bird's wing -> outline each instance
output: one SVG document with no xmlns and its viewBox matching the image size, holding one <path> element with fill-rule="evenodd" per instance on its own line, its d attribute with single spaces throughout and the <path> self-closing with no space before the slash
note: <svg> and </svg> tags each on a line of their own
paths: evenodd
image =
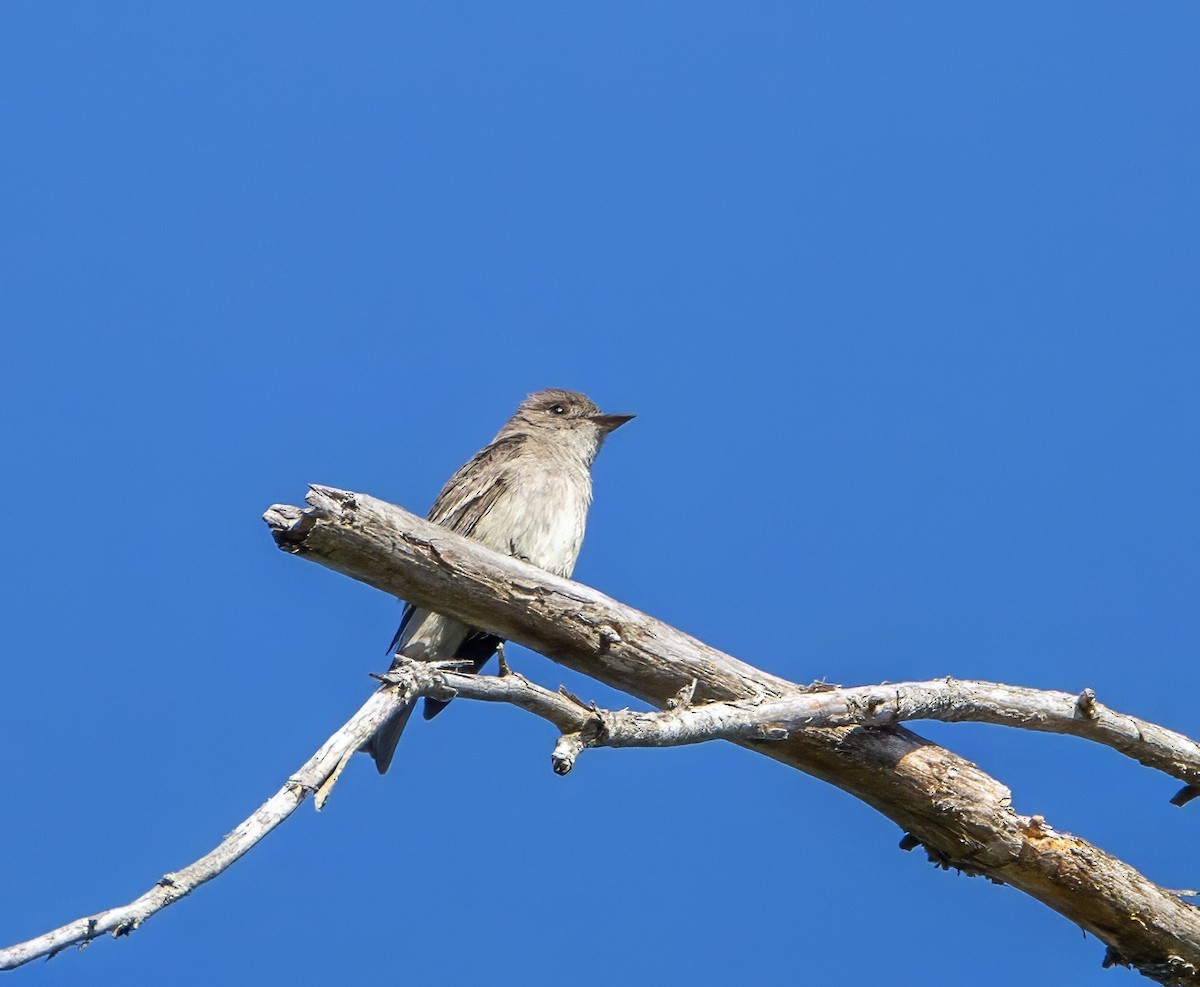
<svg viewBox="0 0 1200 987">
<path fill-rule="evenodd" d="M 435 501 L 428 515 L 428 519 L 456 533 L 470 537 L 481 519 L 488 513 L 507 487 L 508 479 L 504 468 L 522 452 L 528 437 L 524 434 L 513 434 L 493 442 L 478 453 L 449 479 Z"/>
<path fill-rule="evenodd" d="M 520 454 L 528 437 L 523 433 L 515 433 L 496 440 L 484 448 L 452 475 L 439 494 L 427 516 L 429 520 L 461 535 L 470 537 L 481 519 L 490 511 L 507 487 L 507 477 L 504 468 Z M 410 602 L 404 609 L 401 622 L 390 647 L 390 652 L 394 655 L 402 640 L 415 609 Z M 496 649 L 493 644 L 484 660 Z"/>
</svg>

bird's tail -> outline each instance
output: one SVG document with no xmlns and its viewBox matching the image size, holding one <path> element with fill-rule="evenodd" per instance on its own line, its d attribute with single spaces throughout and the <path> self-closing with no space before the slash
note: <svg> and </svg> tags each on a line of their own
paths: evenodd
<svg viewBox="0 0 1200 987">
<path fill-rule="evenodd" d="M 380 774 L 386 773 L 394 755 L 399 740 L 416 705 L 414 700 L 387 719 L 361 749 L 372 756 Z M 478 631 L 472 631 L 454 653 L 457 661 L 470 663 L 464 671 L 478 673 L 502 641 L 499 637 Z M 411 605 L 406 611 L 391 648 L 395 660 L 399 660 L 398 649 L 402 647 L 405 631 L 412 614 Z M 426 719 L 431 719 L 447 706 L 449 700 L 436 700 L 426 697 L 424 705 L 424 715 Z"/>
<path fill-rule="evenodd" d="M 502 641 L 500 637 L 479 631 L 472 631 L 455 652 L 455 659 L 464 662 L 470 662 L 470 666 L 458 670 L 465 673 L 478 674 L 486 663 L 497 650 Z M 449 705 L 449 700 L 438 700 L 426 697 L 423 709 L 424 719 L 428 720 L 433 718 Z"/>
<path fill-rule="evenodd" d="M 372 757 L 380 774 L 386 773 L 394 755 L 396 747 L 406 725 L 416 706 L 415 701 L 401 708 L 384 722 L 361 749 Z"/>
</svg>

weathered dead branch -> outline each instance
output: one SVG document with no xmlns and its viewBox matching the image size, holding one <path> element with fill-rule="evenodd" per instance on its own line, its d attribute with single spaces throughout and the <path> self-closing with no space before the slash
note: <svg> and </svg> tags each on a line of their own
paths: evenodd
<svg viewBox="0 0 1200 987">
<path fill-rule="evenodd" d="M 280 547 L 420 605 L 429 605 L 543 653 L 564 664 L 662 708 L 695 679 L 696 702 L 784 698 L 799 687 L 754 668 L 595 590 L 548 575 L 516 560 L 498 556 L 394 506 L 365 495 L 314 486 L 308 498 L 309 508 L 275 507 L 266 516 Z M 923 845 L 936 862 L 1016 886 L 1069 918 L 1109 946 L 1109 961 L 1131 964 L 1152 979 L 1171 984 L 1200 982 L 1200 913 L 1122 862 L 1075 836 L 1054 832 L 1044 820 L 1015 813 L 1008 789 L 966 760 L 899 727 L 848 727 L 794 731 L 786 740 L 737 742 L 834 784 L 882 812 Z"/>
<path fill-rule="evenodd" d="M 843 689 L 808 689 L 764 673 L 597 592 L 488 551 L 375 498 L 319 487 L 310 492 L 308 510 L 275 506 L 265 515 L 279 546 L 402 597 L 489 629 L 663 708 L 664 712 L 604 711 L 510 673 L 491 678 L 457 674 L 452 666 L 409 663 L 388 673 L 365 705 L 273 796 L 204 858 L 164 878 L 131 904 L 96 914 L 0 952 L 0 970 L 103 936 L 127 934 L 156 912 L 222 872 L 294 811 L 311 791 L 320 809 L 354 753 L 393 709 L 422 695 L 507 702 L 553 722 L 561 733 L 552 756 L 555 771 L 566 774 L 587 747 L 664 746 L 724 738 L 778 759 L 851 792 L 903 826 L 907 850 L 922 844 L 935 862 L 1016 886 L 1070 918 L 1107 944 L 1105 964 L 1128 964 L 1162 984 L 1196 984 L 1200 965 L 1200 919 L 1196 910 L 1139 874 L 1135 869 L 1076 837 L 1054 831 L 1043 818 L 1013 812 L 1008 789 L 956 755 L 894 725 L 906 719 L 974 720 L 1081 736 L 1109 746 L 1187 783 L 1186 793 L 1200 785 L 1200 747 L 1178 733 L 1108 710 L 1087 690 L 1078 696 L 989 683 L 945 680 Z"/>
</svg>

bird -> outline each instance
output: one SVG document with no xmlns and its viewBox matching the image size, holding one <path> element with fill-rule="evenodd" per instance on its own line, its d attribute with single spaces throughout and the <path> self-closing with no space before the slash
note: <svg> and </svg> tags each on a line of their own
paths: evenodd
<svg viewBox="0 0 1200 987">
<path fill-rule="evenodd" d="M 581 392 L 549 387 L 528 395 L 493 440 L 450 477 L 428 513 L 429 520 L 498 552 L 515 557 L 563 578 L 571 577 L 579 554 L 592 495 L 591 467 L 605 438 L 635 415 L 602 413 L 597 405 Z M 459 660 L 469 662 L 469 671 L 478 673 L 503 642 L 498 636 L 408 602 L 390 648 L 394 666 L 404 659 L 431 661 Z M 389 717 L 361 748 L 373 758 L 380 775 L 387 771 L 399 739 L 416 705 L 414 700 Z M 428 720 L 443 710 L 448 702 L 425 699 L 424 716 Z"/>
</svg>

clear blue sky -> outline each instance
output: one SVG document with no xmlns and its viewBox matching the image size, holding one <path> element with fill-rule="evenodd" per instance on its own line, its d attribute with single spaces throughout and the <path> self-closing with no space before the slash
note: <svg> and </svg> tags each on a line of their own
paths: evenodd
<svg viewBox="0 0 1200 987">
<path fill-rule="evenodd" d="M 1092 686 L 1107 703 L 1199 737 L 1200 569 L 1200 6 L 1091 3 L 834 3 L 6 4 L 0 8 L 0 322 L 4 330 L 0 446 L 8 505 L 4 524 L 0 942 L 7 944 L 132 897 L 204 852 L 280 784 L 368 695 L 401 609 L 394 599 L 275 550 L 259 514 L 317 482 L 364 490 L 423 513 L 449 473 L 490 438 L 526 392 L 550 385 L 584 389 L 606 409 L 640 415 L 603 449 L 579 578 L 776 674 L 854 684 L 955 674 L 1072 690 Z M 232 870 L 118 944 L 106 940 L 16 975 L 31 984 L 215 983 L 649 983 L 669 970 L 691 983 L 824 982 L 847 964 L 896 985 L 957 984 L 1134 984 L 1135 974 L 1101 971 L 1102 946 L 1014 890 L 934 870 L 883 817 L 830 787 L 734 748 L 590 753 L 566 780 L 549 771 L 550 728 L 516 711 L 463 704 L 409 731 L 388 777 L 358 758 L 321 816 L 307 807 Z M 1011 784 L 1016 807 L 1124 856 L 1166 887 L 1199 887 L 1198 807 L 1171 808 L 1176 783 L 1076 741 L 983 727 L 919 726 Z M 623 698 L 519 649 L 511 660 L 530 676 L 620 706 Z"/>
</svg>

